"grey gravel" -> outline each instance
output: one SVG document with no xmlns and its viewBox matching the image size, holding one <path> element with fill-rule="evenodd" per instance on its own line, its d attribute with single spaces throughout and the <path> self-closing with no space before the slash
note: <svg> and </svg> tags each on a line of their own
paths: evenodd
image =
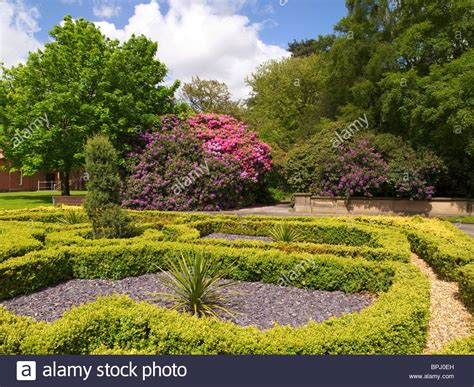
<svg viewBox="0 0 474 387">
<path fill-rule="evenodd" d="M 202 239 L 216 239 L 237 240 L 255 240 L 267 242 L 272 242 L 272 239 L 268 237 L 260 236 L 245 235 L 231 234 L 217 233 L 213 233 L 206 236 L 202 237 Z"/>
<path fill-rule="evenodd" d="M 333 316 L 339 316 L 346 313 L 356 312 L 370 305 L 376 297 L 371 294 L 348 294 L 338 291 L 325 291 L 301 289 L 293 287 L 281 287 L 277 285 L 255 282 L 239 282 L 223 291 L 227 299 L 223 306 L 235 312 L 233 317 L 226 315 L 221 318 L 242 326 L 255 325 L 260 329 L 267 329 L 272 327 L 275 321 L 281 325 L 290 325 L 294 327 L 304 325 L 310 320 L 320 322 Z M 152 298 L 151 293 L 167 291 L 157 279 L 164 273 L 159 273 L 126 278 L 122 280 L 112 280 L 96 279 L 90 280 L 76 279 L 51 287 L 46 288 L 29 295 L 18 296 L 9 300 L 3 300 L 0 304 L 17 314 L 31 316 L 38 320 L 53 321 L 61 317 L 65 311 L 81 304 L 94 301 L 99 295 L 126 294 L 138 301 L 146 300 Z M 170 303 L 162 301 L 150 301 L 159 306 L 170 307 Z"/>
</svg>

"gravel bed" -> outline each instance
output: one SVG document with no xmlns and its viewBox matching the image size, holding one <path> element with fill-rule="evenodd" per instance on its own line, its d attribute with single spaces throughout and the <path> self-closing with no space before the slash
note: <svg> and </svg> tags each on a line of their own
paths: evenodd
<svg viewBox="0 0 474 387">
<path fill-rule="evenodd" d="M 430 317 L 427 343 L 424 353 L 430 353 L 438 351 L 449 342 L 453 340 L 466 337 L 472 334 L 472 325 L 474 320 L 471 314 L 459 299 L 459 288 L 457 282 L 450 282 L 442 280 L 436 275 L 431 267 L 423 260 L 413 253 L 411 256 L 413 264 L 420 268 L 423 273 L 428 277 L 431 283 L 430 295 L 431 295 Z"/>
<path fill-rule="evenodd" d="M 245 282 L 239 282 L 223 291 L 227 299 L 224 306 L 236 314 L 232 317 L 226 315 L 221 317 L 241 326 L 255 325 L 261 329 L 267 329 L 272 327 L 274 322 L 284 325 L 299 326 L 306 324 L 310 319 L 319 322 L 334 316 L 339 316 L 346 313 L 356 312 L 370 305 L 376 297 L 371 294 L 348 294 L 338 291 L 327 291 L 309 290 L 292 287 L 282 287 L 272 284 Z M 67 310 L 74 306 L 93 301 L 100 295 L 125 294 L 138 301 L 153 298 L 149 293 L 167 291 L 157 279 L 164 273 L 158 273 L 126 278 L 122 280 L 110 280 L 96 279 L 92 280 L 76 279 L 51 287 L 46 288 L 30 295 L 18 296 L 12 299 L 0 302 L 0 304 L 17 314 L 31 316 L 38 320 L 52 321 L 58 319 Z M 160 301 L 151 301 L 157 305 L 169 307 L 171 303 Z"/>
<path fill-rule="evenodd" d="M 255 240 L 267 242 L 272 242 L 272 239 L 268 237 L 260 236 L 245 235 L 231 234 L 217 233 L 213 233 L 206 236 L 202 237 L 202 239 L 216 239 L 237 240 Z"/>
</svg>

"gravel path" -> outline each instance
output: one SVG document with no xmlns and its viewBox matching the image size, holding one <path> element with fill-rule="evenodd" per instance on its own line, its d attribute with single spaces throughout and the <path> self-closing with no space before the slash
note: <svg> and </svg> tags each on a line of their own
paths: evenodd
<svg viewBox="0 0 474 387">
<path fill-rule="evenodd" d="M 217 233 L 213 233 L 206 236 L 202 237 L 202 239 L 216 239 L 237 240 L 255 240 L 267 242 L 272 242 L 272 239 L 268 237 L 260 236 L 245 235 L 231 234 Z"/>
<path fill-rule="evenodd" d="M 412 261 L 429 279 L 431 283 L 431 291 L 430 289 L 431 300 L 429 328 L 427 345 L 425 349 L 425 354 L 439 350 L 450 341 L 468 336 L 472 333 L 472 327 L 473 319 L 471 315 L 458 297 L 458 287 L 457 283 L 440 280 L 429 265 L 415 254 L 412 253 Z"/>
<path fill-rule="evenodd" d="M 284 325 L 300 326 L 306 324 L 310 319 L 319 322 L 333 316 L 339 316 L 345 313 L 357 312 L 371 304 L 376 296 L 369 294 L 347 294 L 337 291 L 333 292 L 301 289 L 292 287 L 282 287 L 271 284 L 244 282 L 240 282 L 225 291 L 228 299 L 224 306 L 237 314 L 233 317 L 223 317 L 241 326 L 255 325 L 262 329 L 272 328 L 274 322 Z M 149 293 L 166 291 L 158 281 L 159 273 L 127 278 L 122 280 L 85 280 L 77 279 L 66 282 L 53 287 L 46 288 L 33 294 L 17 297 L 0 303 L 17 314 L 31 316 L 39 320 L 52 321 L 59 318 L 64 312 L 73 306 L 93 301 L 100 295 L 121 294 L 127 294 L 135 300 L 145 300 L 152 297 Z M 163 306 L 170 306 L 167 302 L 159 301 L 154 303 Z M 228 294 L 228 292 L 237 292 L 241 294 Z"/>
</svg>

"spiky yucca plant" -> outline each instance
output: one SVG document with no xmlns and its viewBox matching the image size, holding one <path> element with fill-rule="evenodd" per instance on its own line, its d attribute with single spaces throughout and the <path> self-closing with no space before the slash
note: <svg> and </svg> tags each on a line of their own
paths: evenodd
<svg viewBox="0 0 474 387">
<path fill-rule="evenodd" d="M 72 210 L 66 210 L 61 218 L 59 218 L 59 222 L 64 224 L 68 224 L 69 225 L 82 223 L 86 222 L 86 216 L 78 211 Z"/>
<path fill-rule="evenodd" d="M 279 223 L 274 225 L 269 231 L 269 237 L 275 242 L 285 242 L 289 243 L 293 242 L 297 242 L 301 240 L 301 234 L 289 224 L 285 222 L 286 223 Z"/>
<path fill-rule="evenodd" d="M 226 298 L 220 294 L 220 290 L 234 285 L 237 281 L 227 280 L 223 282 L 221 277 L 214 268 L 215 263 L 211 261 L 209 256 L 202 251 L 191 251 L 187 252 L 181 252 L 172 259 L 167 259 L 167 265 L 168 271 L 163 271 L 164 276 L 160 277 L 159 281 L 171 291 L 164 293 L 155 293 L 159 295 L 156 299 L 174 302 L 173 308 L 177 310 L 188 312 L 199 317 L 208 316 L 219 318 L 217 312 L 221 311 L 233 316 L 232 311 L 222 306 Z"/>
</svg>

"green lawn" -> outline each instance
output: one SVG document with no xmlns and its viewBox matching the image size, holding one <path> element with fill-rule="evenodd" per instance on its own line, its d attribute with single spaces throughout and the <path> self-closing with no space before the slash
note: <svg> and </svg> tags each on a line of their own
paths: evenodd
<svg viewBox="0 0 474 387">
<path fill-rule="evenodd" d="M 458 223 L 465 223 L 474 224 L 474 216 L 452 216 L 448 217 L 444 217 L 441 219 L 448 221 Z"/>
<path fill-rule="evenodd" d="M 0 209 L 9 209 L 30 208 L 42 206 L 52 206 L 52 196 L 58 196 L 61 194 L 56 191 L 42 191 L 38 192 L 16 192 L 0 193 Z M 71 191 L 71 195 L 84 195 L 87 191 Z"/>
</svg>

